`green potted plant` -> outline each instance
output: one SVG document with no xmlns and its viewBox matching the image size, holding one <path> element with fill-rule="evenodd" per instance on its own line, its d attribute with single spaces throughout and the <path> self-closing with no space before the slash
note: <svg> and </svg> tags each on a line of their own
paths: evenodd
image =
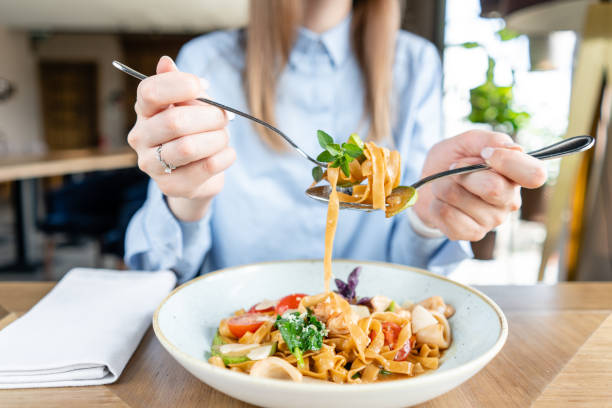
<svg viewBox="0 0 612 408">
<path fill-rule="evenodd" d="M 513 69 L 512 74 L 513 79 L 511 85 L 501 86 L 496 83 L 495 76 L 495 69 L 496 61 L 487 50 L 485 46 L 477 42 L 467 42 L 459 45 L 467 49 L 480 48 L 487 53 L 488 66 L 485 77 L 485 82 L 471 89 L 469 101 L 472 109 L 466 119 L 473 123 L 487 124 L 493 130 L 509 134 L 515 141 L 519 130 L 525 126 L 530 117 L 527 112 L 515 110 L 513 90 L 515 83 Z M 472 248 L 476 259 L 492 259 L 495 245 L 496 230 L 492 230 L 482 240 L 472 243 Z M 520 36 L 517 32 L 504 28 L 495 33 L 501 41 L 510 41 Z"/>
</svg>

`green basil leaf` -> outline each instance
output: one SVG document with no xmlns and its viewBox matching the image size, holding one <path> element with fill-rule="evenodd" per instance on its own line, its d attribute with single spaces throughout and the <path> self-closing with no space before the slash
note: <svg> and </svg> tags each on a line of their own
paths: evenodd
<svg viewBox="0 0 612 408">
<path fill-rule="evenodd" d="M 356 158 L 360 157 L 363 153 L 363 149 L 362 149 L 357 146 L 353 144 L 348 143 L 344 143 L 342 146 L 345 152 L 346 153 L 350 156 L 354 158 Z"/>
<path fill-rule="evenodd" d="M 353 144 L 362 149 L 364 148 L 364 143 L 358 135 L 357 133 L 352 133 L 349 137 L 348 142 L 349 144 Z"/>
<path fill-rule="evenodd" d="M 346 177 L 350 177 L 350 172 L 348 162 L 346 159 L 342 159 L 340 163 L 340 166 L 343 172 Z"/>
<path fill-rule="evenodd" d="M 337 159 L 333 161 L 329 166 L 333 168 L 336 168 L 340 166 L 340 159 Z"/>
<path fill-rule="evenodd" d="M 334 156 L 339 156 L 343 154 L 342 149 L 340 145 L 333 143 L 329 144 L 324 148 L 328 151 L 328 152 Z"/>
<path fill-rule="evenodd" d="M 323 162 L 329 162 L 333 161 L 335 157 L 329 152 L 330 151 L 324 150 L 317 158 L 317 160 Z"/>
<path fill-rule="evenodd" d="M 317 182 L 321 181 L 323 177 L 323 171 L 321 167 L 317 166 L 312 169 L 312 173 L 313 179 Z"/>
<path fill-rule="evenodd" d="M 318 130 L 317 133 L 318 140 L 320 145 L 323 149 L 326 149 L 329 144 L 333 144 L 333 142 L 334 142 L 332 137 L 322 130 Z"/>
</svg>

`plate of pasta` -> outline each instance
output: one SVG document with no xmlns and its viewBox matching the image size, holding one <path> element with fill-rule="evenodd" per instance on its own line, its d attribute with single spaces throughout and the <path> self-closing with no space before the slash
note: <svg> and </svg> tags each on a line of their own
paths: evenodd
<svg viewBox="0 0 612 408">
<path fill-rule="evenodd" d="M 377 262 L 333 260 L 334 280 L 330 283 L 327 274 L 322 285 L 323 261 L 304 260 L 262 263 L 230 268 L 199 277 L 175 289 L 158 308 L 153 319 L 155 334 L 165 349 L 186 369 L 208 385 L 230 396 L 256 405 L 273 407 L 304 406 L 400 407 L 421 403 L 444 393 L 465 381 L 487 364 L 504 345 L 508 331 L 505 315 L 494 302 L 477 290 L 417 268 Z"/>
</svg>

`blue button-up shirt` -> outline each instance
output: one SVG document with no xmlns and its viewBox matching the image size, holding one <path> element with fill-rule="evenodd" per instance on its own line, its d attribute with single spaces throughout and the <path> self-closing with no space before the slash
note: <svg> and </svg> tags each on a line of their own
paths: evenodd
<svg viewBox="0 0 612 408">
<path fill-rule="evenodd" d="M 237 151 L 237 160 L 225 173 L 225 188 L 214 199 L 208 214 L 198 222 L 183 222 L 175 218 L 156 184 L 151 181 L 146 202 L 129 223 L 126 241 L 126 263 L 133 269 L 173 269 L 181 282 L 216 269 L 260 261 L 323 258 L 326 206 L 307 198 L 303 192 L 312 183 L 311 164 L 291 149 L 283 153 L 274 152 L 261 140 L 250 121 L 237 118 L 228 124 L 232 147 Z M 315 134 L 321 128 L 341 142 L 353 131 L 366 136 L 368 124 L 364 117 L 364 87 L 359 67 L 351 47 L 349 16 L 337 26 L 320 35 L 301 28 L 287 65 L 278 80 L 276 114 L 278 126 L 314 157 L 321 151 Z M 392 109 L 393 129 L 391 146 L 399 150 L 403 159 L 402 185 L 418 180 L 428 149 L 442 138 L 441 89 L 441 67 L 438 54 L 434 46 L 421 38 L 406 32 L 398 32 L 393 73 Z M 404 212 L 388 220 L 382 211 L 372 213 L 341 211 L 332 255 L 336 258 L 385 261 L 428 268 L 442 273 L 472 254 L 465 242 L 453 242 L 443 238 L 424 238 L 414 232 Z M 212 99 L 244 111 L 248 111 L 241 75 L 244 67 L 244 54 L 240 31 L 221 31 L 199 37 L 187 43 L 179 53 L 177 64 L 180 69 L 208 79 L 211 85 L 208 92 Z"/>
</svg>

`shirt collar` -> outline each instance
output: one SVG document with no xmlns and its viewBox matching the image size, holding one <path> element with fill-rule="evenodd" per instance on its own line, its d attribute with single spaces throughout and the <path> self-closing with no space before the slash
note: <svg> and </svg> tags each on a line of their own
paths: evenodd
<svg viewBox="0 0 612 408">
<path fill-rule="evenodd" d="M 290 63 L 296 64 L 295 54 L 301 55 L 311 53 L 313 49 L 317 50 L 316 45 L 320 43 L 329 57 L 333 66 L 337 68 L 342 65 L 351 53 L 351 41 L 350 30 L 352 14 L 348 14 L 340 23 L 328 30 L 322 33 L 316 33 L 304 27 L 300 27 L 297 34 L 297 38 L 290 56 Z"/>
</svg>

